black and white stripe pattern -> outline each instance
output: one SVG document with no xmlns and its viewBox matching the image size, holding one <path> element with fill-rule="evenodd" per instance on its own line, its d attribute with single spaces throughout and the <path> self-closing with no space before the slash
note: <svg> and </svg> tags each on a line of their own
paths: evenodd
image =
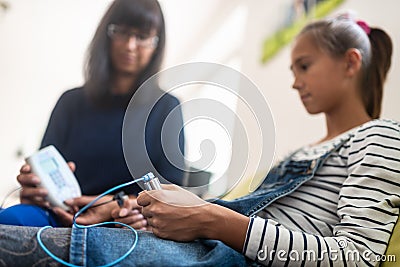
<svg viewBox="0 0 400 267">
<path fill-rule="evenodd" d="M 376 266 L 375 257 L 384 254 L 393 228 L 399 216 L 400 196 L 400 126 L 397 122 L 386 120 L 373 120 L 330 141 L 316 146 L 306 147 L 293 156 L 296 160 L 311 159 L 319 157 L 346 134 L 351 136 L 348 142 L 332 155 L 326 161 L 313 178 L 291 194 L 276 201 L 252 219 L 247 232 L 245 255 L 252 259 L 269 266 Z M 279 257 L 279 250 L 286 252 L 286 257 Z M 315 253 L 316 257 L 300 255 L 306 253 Z M 355 260 L 351 255 L 357 255 L 361 258 Z M 347 263 L 339 259 L 341 258 L 347 259 Z M 327 257 L 328 251 L 333 256 Z M 268 251 L 268 255 L 262 254 Z"/>
</svg>

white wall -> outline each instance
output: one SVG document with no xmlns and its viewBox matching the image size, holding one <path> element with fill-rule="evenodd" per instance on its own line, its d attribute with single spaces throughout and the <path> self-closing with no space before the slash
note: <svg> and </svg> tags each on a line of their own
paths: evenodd
<svg viewBox="0 0 400 267">
<path fill-rule="evenodd" d="M 35 151 L 38 147 L 51 111 L 56 101 L 62 92 L 70 88 L 80 85 L 83 81 L 82 68 L 86 48 L 102 15 L 110 0 L 70 0 L 66 1 L 36 0 L 29 1 L 21 0 L 7 1 L 9 7 L 6 11 L 0 10 L 0 121 L 1 125 L 0 142 L 0 167 L 2 171 L 0 178 L 0 199 L 16 185 L 16 177 L 24 157 Z"/>
<path fill-rule="evenodd" d="M 24 157 L 34 151 L 38 146 L 51 110 L 60 94 L 65 90 L 82 84 L 82 65 L 85 51 L 100 18 L 111 0 L 7 0 L 10 8 L 5 12 L 0 9 L 0 121 L 1 125 L 0 138 L 0 166 L 2 173 L 0 180 L 0 200 L 15 184 L 15 177 L 23 160 L 21 156 L 15 156 L 19 149 Z M 262 41 L 277 28 L 283 16 L 283 6 L 291 0 L 161 0 L 166 19 L 168 39 L 165 67 L 196 60 L 217 62 L 231 66 L 243 72 L 262 90 L 271 107 L 276 126 L 276 153 L 278 158 L 304 143 L 311 142 L 323 136 L 323 118 L 319 116 L 309 116 L 304 110 L 295 91 L 291 89 L 292 76 L 289 70 L 289 48 L 285 49 L 266 65 L 260 64 Z M 399 0 L 347 0 L 341 9 L 353 9 L 370 24 L 382 26 L 392 35 L 394 43 L 394 61 L 388 80 L 384 98 L 383 116 L 400 120 L 400 90 L 399 59 L 398 55 L 400 24 L 395 21 L 400 5 Z"/>
</svg>

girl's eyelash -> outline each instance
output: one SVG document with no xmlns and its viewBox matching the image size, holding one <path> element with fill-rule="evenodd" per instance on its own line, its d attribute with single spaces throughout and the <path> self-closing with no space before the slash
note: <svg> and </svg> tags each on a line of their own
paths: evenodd
<svg viewBox="0 0 400 267">
<path fill-rule="evenodd" d="M 308 62 L 307 65 L 305 62 L 304 64 L 300 64 L 300 69 L 303 70 L 307 70 L 309 66 Z"/>
</svg>

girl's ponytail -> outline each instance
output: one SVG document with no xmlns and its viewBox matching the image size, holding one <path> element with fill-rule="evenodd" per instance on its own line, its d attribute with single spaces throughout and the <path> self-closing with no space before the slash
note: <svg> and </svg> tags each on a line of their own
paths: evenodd
<svg viewBox="0 0 400 267">
<path fill-rule="evenodd" d="M 381 112 L 381 108 L 383 93 L 383 88 L 386 77 L 391 64 L 392 48 L 393 50 L 391 39 L 386 32 L 377 28 L 371 28 L 369 34 L 368 34 L 371 44 L 372 55 L 370 64 L 367 71 L 366 79 L 364 79 L 365 83 L 363 86 L 363 93 L 362 95 L 365 107 L 369 115 L 374 119 L 379 118 Z"/>
</svg>

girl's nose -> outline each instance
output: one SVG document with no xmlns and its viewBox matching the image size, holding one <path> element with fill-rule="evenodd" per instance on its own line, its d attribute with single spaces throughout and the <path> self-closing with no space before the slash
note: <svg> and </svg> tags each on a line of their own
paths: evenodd
<svg viewBox="0 0 400 267">
<path fill-rule="evenodd" d="M 300 90 L 302 86 L 302 84 L 299 79 L 295 77 L 293 82 L 292 87 L 293 89 Z"/>
</svg>

